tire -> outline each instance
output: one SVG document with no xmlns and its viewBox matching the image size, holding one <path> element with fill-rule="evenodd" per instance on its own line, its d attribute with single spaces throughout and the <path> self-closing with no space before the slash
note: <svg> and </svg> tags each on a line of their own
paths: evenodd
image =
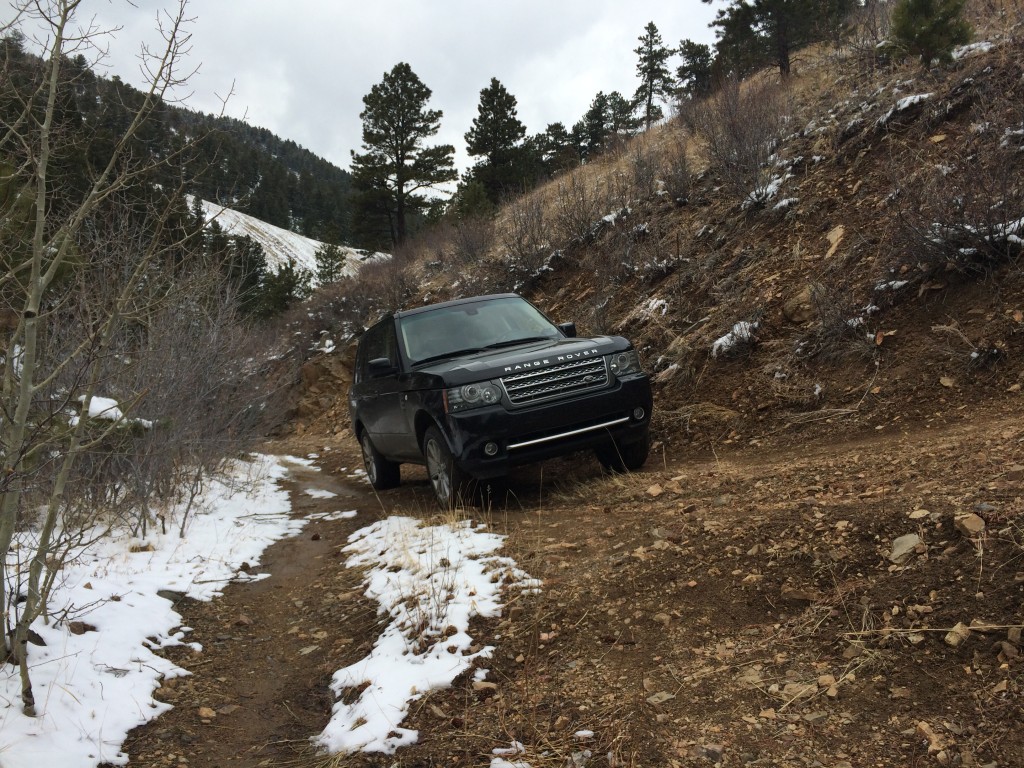
<svg viewBox="0 0 1024 768">
<path fill-rule="evenodd" d="M 450 510 L 468 501 L 472 488 L 472 478 L 460 468 L 454 458 L 442 433 L 435 427 L 429 427 L 424 435 L 422 449 L 427 471 L 436 500 L 443 510 Z"/>
<path fill-rule="evenodd" d="M 648 457 L 650 449 L 649 433 L 645 433 L 641 439 L 630 443 L 620 443 L 615 440 L 594 450 L 599 461 L 606 471 L 621 474 L 638 470 L 642 468 Z"/>
<path fill-rule="evenodd" d="M 400 482 L 400 465 L 384 458 L 375 448 L 367 432 L 363 431 L 359 439 L 365 469 L 371 485 L 375 490 L 387 490 L 398 486 Z"/>
</svg>

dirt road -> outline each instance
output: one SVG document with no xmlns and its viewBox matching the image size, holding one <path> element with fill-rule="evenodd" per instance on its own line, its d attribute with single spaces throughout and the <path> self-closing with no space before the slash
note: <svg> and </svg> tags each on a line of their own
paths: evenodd
<svg viewBox="0 0 1024 768">
<path fill-rule="evenodd" d="M 540 596 L 513 599 L 501 620 L 479 625 L 475 632 L 497 647 L 487 687 L 463 679 L 418 701 L 405 725 L 420 729 L 420 743 L 394 756 L 352 756 L 333 765 L 488 765 L 496 749 L 520 742 L 529 765 L 644 766 L 700 765 L 827 766 L 959 765 L 1024 766 L 1024 739 L 1019 724 L 1024 698 L 1020 637 L 1024 614 L 1024 427 L 1008 414 L 995 412 L 903 432 L 898 424 L 837 443 L 824 438 L 806 446 L 782 436 L 759 447 L 701 457 L 652 456 L 645 474 L 604 479 L 592 459 L 535 468 L 517 477 L 499 503 L 470 513 L 509 536 L 507 552 L 545 585 Z M 297 471 L 291 486 L 297 516 L 357 509 L 353 519 L 310 521 L 302 535 L 271 547 L 261 568 L 273 574 L 261 582 L 233 585 L 215 602 L 181 607 L 202 653 L 178 650 L 175 659 L 195 674 L 159 692 L 175 709 L 134 734 L 125 748 L 136 766 L 324 765 L 308 748 L 330 714 L 329 675 L 367 652 L 376 636 L 376 609 L 361 596 L 358 574 L 344 567 L 339 551 L 352 531 L 388 513 L 433 515 L 426 482 L 417 478 L 378 499 L 347 477 L 356 453 L 351 441 L 311 439 L 288 444 L 292 453 L 320 452 L 321 472 Z M 893 553 L 897 538 L 914 536 L 905 554 Z M 313 497 L 313 488 L 335 492 L 334 498 Z"/>
</svg>

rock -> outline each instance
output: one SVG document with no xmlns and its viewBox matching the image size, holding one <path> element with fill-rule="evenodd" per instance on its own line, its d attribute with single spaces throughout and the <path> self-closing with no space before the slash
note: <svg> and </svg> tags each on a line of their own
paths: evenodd
<svg viewBox="0 0 1024 768">
<path fill-rule="evenodd" d="M 785 302 L 783 306 L 783 314 L 789 321 L 798 324 L 803 324 L 814 319 L 815 315 L 815 310 L 812 287 L 807 285 L 798 293 Z"/>
<path fill-rule="evenodd" d="M 891 562 L 900 565 L 907 563 L 914 555 L 917 546 L 923 542 L 917 534 L 911 533 L 899 537 L 893 541 L 893 547 L 888 557 Z"/>
<path fill-rule="evenodd" d="M 237 626 L 251 626 L 252 622 L 251 618 L 244 614 L 239 614 L 235 619 L 233 623 Z"/>
<path fill-rule="evenodd" d="M 947 645 L 955 648 L 961 646 L 965 641 L 971 637 L 972 633 L 971 629 L 963 623 L 959 622 L 945 636 L 944 640 Z"/>
<path fill-rule="evenodd" d="M 496 683 L 488 681 L 473 681 L 472 686 L 473 690 L 478 692 L 487 691 L 496 691 L 498 687 Z"/>
<path fill-rule="evenodd" d="M 826 257 L 830 257 L 834 255 L 842 241 L 845 235 L 845 227 L 842 225 L 838 225 L 827 234 L 827 238 L 830 244 L 830 247 L 826 254 Z"/>
<path fill-rule="evenodd" d="M 665 613 L 658 613 L 653 616 L 654 621 L 667 627 L 671 622 L 671 616 Z"/>
<path fill-rule="evenodd" d="M 209 707 L 199 707 L 197 713 L 199 717 L 205 720 L 215 719 L 217 713 L 213 709 Z"/>
<path fill-rule="evenodd" d="M 813 696 L 817 693 L 818 687 L 816 683 L 811 684 L 807 683 L 787 683 L 782 690 L 782 695 L 789 699 L 805 698 Z"/>
<path fill-rule="evenodd" d="M 98 629 L 94 626 L 82 621 L 72 621 L 68 623 L 68 628 L 71 633 L 75 635 L 81 635 L 87 632 L 92 632 Z"/>
<path fill-rule="evenodd" d="M 718 744 L 707 744 L 700 747 L 701 756 L 714 763 L 721 763 L 724 755 L 724 745 Z"/>
<path fill-rule="evenodd" d="M 971 513 L 957 516 L 954 522 L 956 529 L 964 536 L 968 538 L 975 538 L 984 534 L 986 526 L 985 520 L 976 514 Z"/>
<path fill-rule="evenodd" d="M 674 694 L 669 693 L 665 691 L 660 691 L 647 698 L 647 702 L 652 705 L 659 705 L 665 702 L 676 698 Z"/>
<path fill-rule="evenodd" d="M 948 747 L 946 740 L 936 733 L 926 721 L 919 721 L 915 727 L 915 731 L 918 736 L 928 742 L 928 754 L 935 755 Z"/>
<path fill-rule="evenodd" d="M 850 644 L 843 652 L 843 659 L 850 660 L 856 658 L 863 654 L 865 650 L 862 641 L 858 641 Z"/>
</svg>

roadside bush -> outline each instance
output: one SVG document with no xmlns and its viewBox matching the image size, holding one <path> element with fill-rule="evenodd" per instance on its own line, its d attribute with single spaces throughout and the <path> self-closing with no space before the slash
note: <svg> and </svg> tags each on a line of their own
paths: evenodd
<svg viewBox="0 0 1024 768">
<path fill-rule="evenodd" d="M 679 204 L 687 203 L 691 193 L 693 182 L 693 174 L 687 154 L 687 144 L 685 136 L 678 133 L 672 137 L 665 150 L 660 171 L 660 176 L 664 186 L 664 192 L 670 200 Z"/>
<path fill-rule="evenodd" d="M 786 93 L 781 86 L 765 82 L 750 82 L 742 84 L 735 78 L 725 80 L 715 95 L 699 102 L 691 102 L 681 114 L 682 121 L 701 142 L 709 162 L 709 170 L 718 176 L 729 190 L 743 199 L 762 197 L 774 178 L 773 157 L 788 125 L 789 106 Z"/>
<path fill-rule="evenodd" d="M 966 273 L 985 274 L 1007 259 L 1018 260 L 1024 248 L 1024 111 L 1017 94 L 1008 94 L 1013 106 L 1008 111 L 991 105 L 976 112 L 969 133 L 963 142 L 945 151 L 941 163 L 928 164 L 916 177 L 896 180 L 894 198 L 898 205 L 898 243 L 904 246 L 902 252 L 916 254 L 918 268 L 926 274 L 948 269 Z"/>
<path fill-rule="evenodd" d="M 580 174 L 571 174 L 557 182 L 557 192 L 555 200 L 555 224 L 559 239 L 567 243 L 585 243 L 590 241 L 593 237 L 602 214 L 600 203 L 594 192 L 582 178 Z"/>
<path fill-rule="evenodd" d="M 501 231 L 501 242 L 505 249 L 509 272 L 520 277 L 536 274 L 544 265 L 551 250 L 550 238 L 542 199 L 537 194 L 526 194 L 506 204 L 505 209 L 506 214 Z"/>
</svg>

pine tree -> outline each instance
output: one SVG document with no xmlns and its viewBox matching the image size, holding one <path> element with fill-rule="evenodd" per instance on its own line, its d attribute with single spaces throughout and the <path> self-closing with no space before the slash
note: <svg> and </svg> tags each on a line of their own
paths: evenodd
<svg viewBox="0 0 1024 768">
<path fill-rule="evenodd" d="M 363 99 L 365 109 L 359 114 L 363 122 L 362 143 L 364 152 L 352 155 L 352 171 L 358 195 L 356 202 L 364 214 L 377 217 L 388 225 L 393 245 L 406 240 L 410 215 L 429 208 L 429 201 L 419 192 L 456 179 L 457 175 L 453 162 L 454 149 L 452 145 L 424 146 L 424 141 L 438 132 L 443 112 L 426 108 L 432 92 L 418 77 L 407 63 L 397 63 Z"/>
<path fill-rule="evenodd" d="M 963 17 L 965 0 L 901 0 L 893 11 L 892 20 L 892 40 L 898 47 L 918 57 L 926 70 L 934 61 L 949 62 L 954 46 L 968 43 L 972 36 L 971 27 Z"/>
<path fill-rule="evenodd" d="M 729 0 L 727 7 L 720 9 L 712 26 L 717 28 L 718 42 L 716 46 L 718 57 L 727 74 L 743 77 L 754 69 L 771 61 L 777 66 L 782 77 L 788 77 L 791 67 L 791 53 L 797 48 L 813 42 L 837 37 L 843 21 L 855 4 L 857 0 Z M 701 0 L 709 4 L 715 0 Z"/>
<path fill-rule="evenodd" d="M 677 52 L 683 60 L 676 71 L 679 92 L 691 98 L 698 98 L 706 95 L 711 92 L 713 65 L 714 61 L 711 49 L 708 45 L 695 42 L 685 38 L 681 42 Z"/>
<path fill-rule="evenodd" d="M 668 59 L 673 55 L 674 51 L 665 47 L 657 27 L 652 21 L 645 26 L 644 34 L 639 37 L 640 46 L 633 51 L 638 55 L 637 74 L 641 82 L 634 99 L 646 129 L 663 116 L 661 106 L 655 102 L 659 99 L 666 99 L 671 96 L 674 85 L 674 78 L 667 65 Z"/>
<path fill-rule="evenodd" d="M 345 255 L 337 245 L 328 243 L 321 246 L 315 253 L 316 271 L 317 282 L 321 285 L 331 284 L 341 279 L 344 273 Z"/>
<path fill-rule="evenodd" d="M 522 176 L 526 169 L 521 151 L 521 143 L 526 134 L 526 127 L 517 117 L 517 100 L 497 79 L 492 77 L 489 86 L 481 90 L 477 117 L 473 119 L 472 127 L 465 135 L 468 154 L 484 158 L 472 169 L 472 177 L 483 185 L 491 202 L 496 204 L 511 189 L 523 187 L 526 181 Z"/>
</svg>

